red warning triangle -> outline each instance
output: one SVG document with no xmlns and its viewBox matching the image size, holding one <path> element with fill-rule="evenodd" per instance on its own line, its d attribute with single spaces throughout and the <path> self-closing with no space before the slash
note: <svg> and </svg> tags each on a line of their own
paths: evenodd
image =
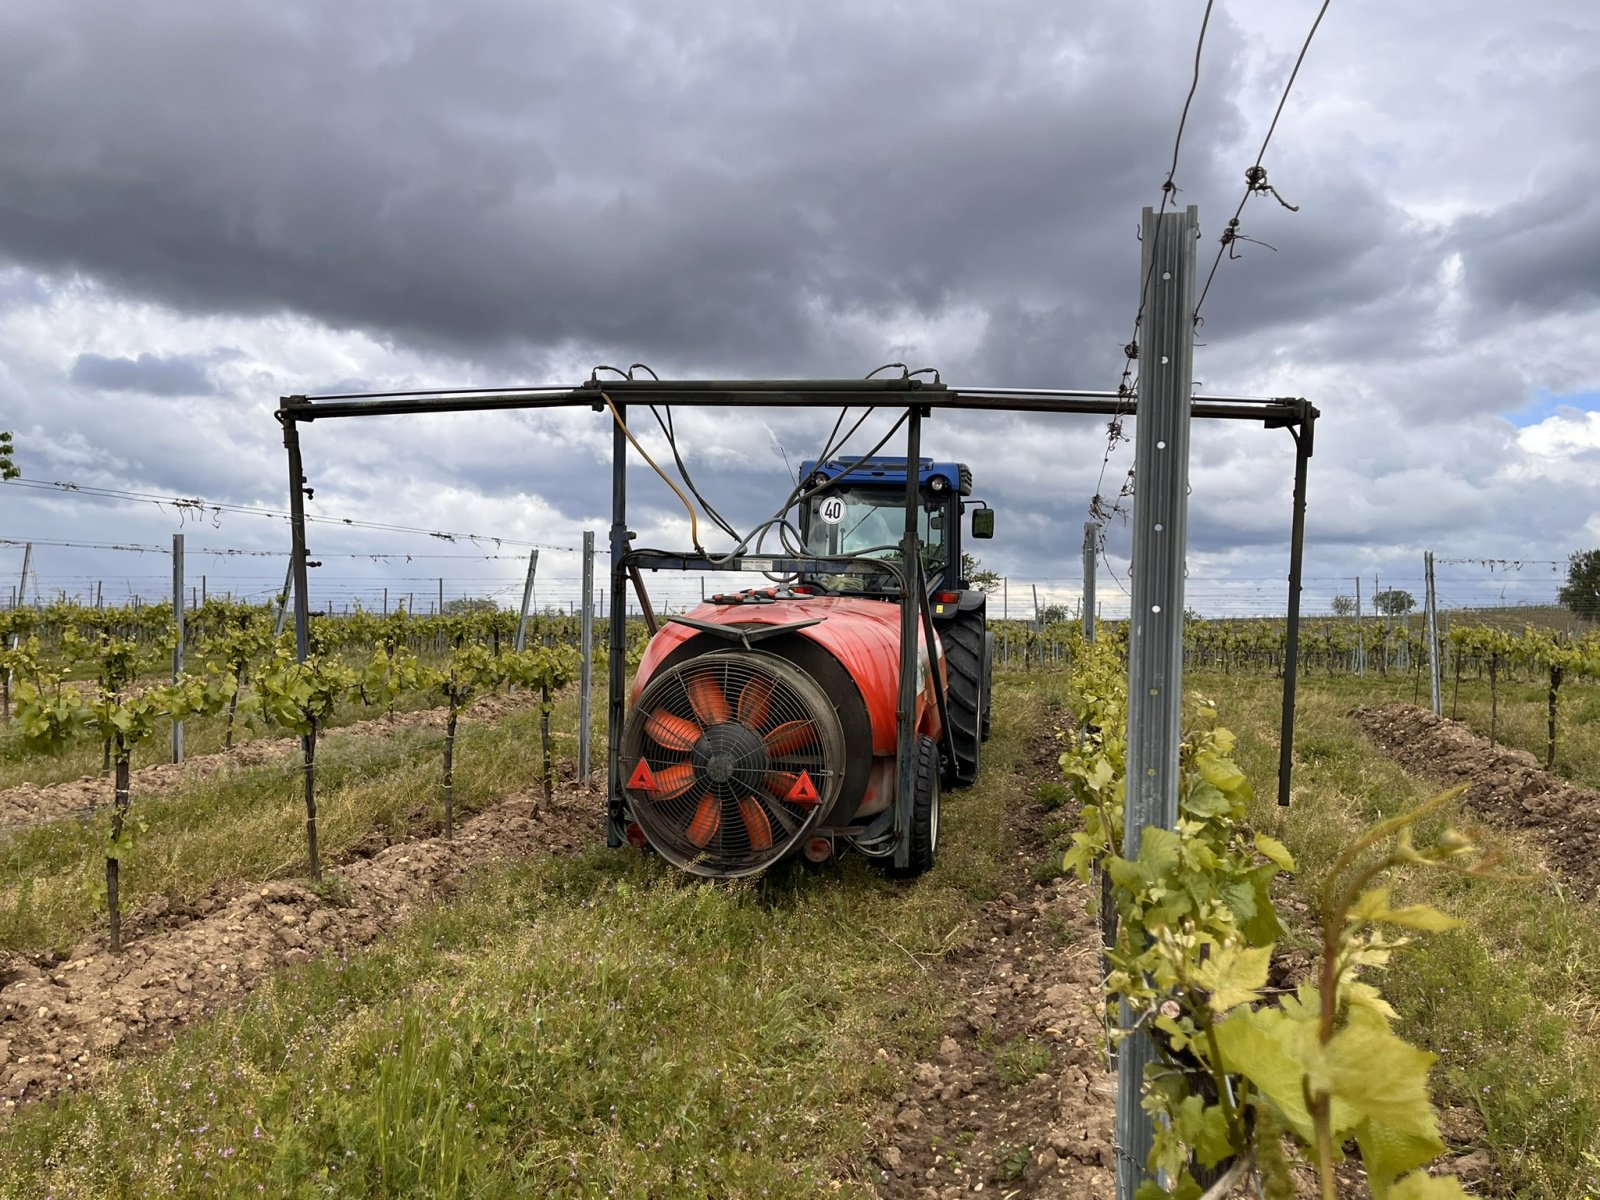
<svg viewBox="0 0 1600 1200">
<path fill-rule="evenodd" d="M 814 805 L 820 803 L 820 795 L 807 771 L 802 771 L 784 797 L 786 802 L 804 805 Z"/>
<path fill-rule="evenodd" d="M 642 756 L 625 786 L 628 790 L 647 791 L 654 791 L 656 787 L 656 781 L 645 759 Z"/>
</svg>

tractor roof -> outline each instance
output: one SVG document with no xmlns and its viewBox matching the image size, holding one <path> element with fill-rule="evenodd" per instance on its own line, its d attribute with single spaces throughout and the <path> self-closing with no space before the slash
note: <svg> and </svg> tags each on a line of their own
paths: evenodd
<svg viewBox="0 0 1600 1200">
<path fill-rule="evenodd" d="M 801 478 L 809 480 L 818 475 L 855 487 L 865 486 L 904 487 L 907 480 L 907 459 L 902 456 L 878 456 L 859 461 L 849 458 L 835 459 L 820 463 L 808 460 L 801 463 Z M 919 484 L 926 487 L 934 477 L 941 477 L 962 496 L 969 495 L 972 490 L 972 472 L 966 464 L 951 462 L 937 462 L 927 457 L 918 461 Z"/>
</svg>

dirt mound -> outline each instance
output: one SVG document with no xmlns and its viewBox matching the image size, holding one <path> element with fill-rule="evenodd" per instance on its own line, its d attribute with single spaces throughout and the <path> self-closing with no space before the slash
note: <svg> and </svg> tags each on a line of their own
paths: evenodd
<svg viewBox="0 0 1600 1200">
<path fill-rule="evenodd" d="M 48 968 L 12 962 L 0 987 L 0 1091 L 7 1111 L 90 1079 L 122 1048 L 199 1018 L 246 993 L 276 969 L 324 954 L 363 947 L 403 921 L 420 905 L 452 894 L 469 871 L 490 861 L 544 852 L 567 852 L 598 842 L 602 806 L 594 795 L 568 787 L 548 807 L 528 794 L 513 796 L 465 821 L 454 841 L 436 838 L 394 844 L 370 857 L 327 871 L 333 904 L 300 881 L 278 881 L 255 886 L 195 918 L 158 909 L 137 915 L 133 924 L 160 930 L 135 941 L 120 958 L 109 953 L 102 938 L 79 947 L 68 961 Z"/>
<path fill-rule="evenodd" d="M 238 743 L 233 750 L 189 757 L 181 764 L 159 763 L 136 768 L 132 773 L 131 788 L 136 799 L 171 793 L 192 782 L 274 762 L 286 762 L 301 752 L 299 737 L 253 739 Z M 113 801 L 111 779 L 89 774 L 76 780 L 42 786 L 26 783 L 0 792 L 0 827 L 31 824 L 90 812 Z M 441 707 L 367 719 L 324 732 L 324 739 L 386 735 L 400 729 L 445 729 L 448 709 Z M 535 691 L 483 696 L 463 715 L 462 723 L 494 721 L 510 713 L 536 706 L 540 698 Z"/>
<path fill-rule="evenodd" d="M 1493 745 L 1460 722 L 1440 717 L 1413 705 L 1397 704 L 1355 709 L 1351 715 L 1369 736 L 1407 768 L 1447 784 L 1467 783 L 1466 803 L 1490 820 L 1539 833 L 1549 862 L 1566 877 L 1585 900 L 1600 899 L 1600 792 L 1572 785 L 1544 771 L 1532 754 Z"/>
</svg>

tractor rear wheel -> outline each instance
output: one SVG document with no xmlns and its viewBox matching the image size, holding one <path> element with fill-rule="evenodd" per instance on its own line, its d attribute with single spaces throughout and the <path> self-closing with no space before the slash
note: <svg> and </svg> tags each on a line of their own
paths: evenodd
<svg viewBox="0 0 1600 1200">
<path fill-rule="evenodd" d="M 981 719 L 981 740 L 986 741 L 990 739 L 992 724 L 992 688 L 995 640 L 995 634 L 986 630 L 984 636 L 983 697 Z"/>
<path fill-rule="evenodd" d="M 988 707 L 988 663 L 985 608 L 960 611 L 944 630 L 942 641 L 947 669 L 947 710 L 952 729 L 953 760 L 947 764 L 946 781 L 950 786 L 965 787 L 975 782 L 978 775 Z"/>
<path fill-rule="evenodd" d="M 914 782 L 913 806 L 910 825 L 906 833 L 910 847 L 910 860 L 906 868 L 892 870 L 893 874 L 901 878 L 914 878 L 928 871 L 935 865 L 939 833 L 941 783 L 938 746 L 934 739 L 919 734 L 913 758 Z"/>
</svg>

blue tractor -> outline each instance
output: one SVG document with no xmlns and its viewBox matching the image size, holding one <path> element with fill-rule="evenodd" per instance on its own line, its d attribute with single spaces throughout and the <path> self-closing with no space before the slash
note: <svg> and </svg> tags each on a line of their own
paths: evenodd
<svg viewBox="0 0 1600 1200">
<path fill-rule="evenodd" d="M 903 577 L 915 577 L 923 590 L 925 610 L 937 635 L 947 677 L 947 721 L 941 760 L 946 786 L 967 786 L 978 778 L 982 743 L 989 737 L 994 636 L 987 628 L 986 595 L 963 576 L 962 528 L 967 510 L 972 509 L 972 538 L 990 539 L 994 532 L 994 509 L 972 496 L 972 472 L 966 464 L 918 459 L 917 485 L 922 501 L 916 520 L 920 560 L 909 574 L 901 569 L 902 545 L 907 526 L 908 460 L 901 456 L 802 462 L 801 529 L 807 554 L 883 560 L 884 570 L 807 577 L 801 582 L 815 588 L 898 603 Z"/>
</svg>

